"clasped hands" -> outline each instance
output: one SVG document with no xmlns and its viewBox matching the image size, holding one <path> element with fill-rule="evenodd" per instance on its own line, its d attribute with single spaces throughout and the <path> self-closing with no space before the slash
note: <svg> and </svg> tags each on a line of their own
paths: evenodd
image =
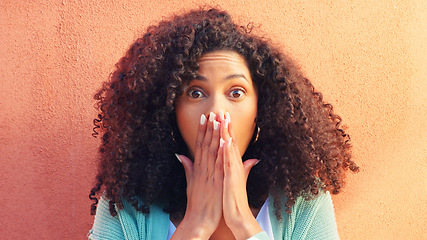
<svg viewBox="0 0 427 240">
<path fill-rule="evenodd" d="M 248 203 L 246 187 L 247 178 L 252 167 L 260 161 L 256 159 L 249 159 L 242 163 L 240 152 L 233 131 L 230 115 L 221 112 L 218 116 L 211 112 L 208 119 L 205 115 L 202 115 L 199 123 L 194 156 L 194 162 L 184 155 L 177 155 L 177 157 L 183 164 L 185 171 L 187 183 L 187 208 L 184 217 L 173 236 L 172 239 L 208 239 L 217 228 L 222 217 L 225 223 L 232 232 L 236 239 L 246 239 L 262 231 L 260 227 L 252 213 Z"/>
</svg>

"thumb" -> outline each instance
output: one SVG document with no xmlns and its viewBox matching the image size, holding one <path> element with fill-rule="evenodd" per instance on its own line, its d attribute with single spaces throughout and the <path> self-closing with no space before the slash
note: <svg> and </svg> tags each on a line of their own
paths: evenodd
<svg viewBox="0 0 427 240">
<path fill-rule="evenodd" d="M 243 165 L 244 171 L 246 179 L 248 178 L 249 173 L 253 166 L 254 166 L 260 162 L 260 160 L 256 159 L 249 159 L 245 161 L 244 160 Z"/>
<path fill-rule="evenodd" d="M 184 155 L 181 155 L 175 154 L 176 158 L 181 162 L 184 168 L 187 181 L 188 183 L 188 180 L 193 170 L 193 163 L 189 158 Z"/>
</svg>

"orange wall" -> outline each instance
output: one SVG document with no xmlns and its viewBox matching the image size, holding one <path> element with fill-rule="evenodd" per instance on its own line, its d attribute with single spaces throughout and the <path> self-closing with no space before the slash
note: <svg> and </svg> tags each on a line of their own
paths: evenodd
<svg viewBox="0 0 427 240">
<path fill-rule="evenodd" d="M 424 0 L 368 0 L 306 1 L 194 1 L 188 0 L 166 3 L 159 1 L 95 1 L 47 0 L 9 1 L 3 0 L 0 4 L 0 174 L 0 235 L 2 239 L 84 239 L 94 219 L 89 214 L 90 202 L 87 197 L 93 181 L 98 140 L 91 137 L 92 120 L 95 115 L 92 96 L 129 45 L 147 26 L 172 13 L 187 9 L 200 2 L 218 5 L 229 10 L 243 25 L 252 20 L 262 29 L 257 32 L 266 34 L 298 61 L 306 74 L 343 117 L 353 139 L 355 160 L 363 167 L 359 174 L 349 176 L 347 185 L 342 194 L 334 197 L 338 227 L 342 239 L 423 239 L 427 223 L 427 86 L 427 48 L 427 10 Z"/>
</svg>

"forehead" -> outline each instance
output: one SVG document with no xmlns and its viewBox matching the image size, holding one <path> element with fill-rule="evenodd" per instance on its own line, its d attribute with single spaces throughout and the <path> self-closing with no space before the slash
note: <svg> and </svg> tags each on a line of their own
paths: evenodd
<svg viewBox="0 0 427 240">
<path fill-rule="evenodd" d="M 220 77 L 223 75 L 236 74 L 244 74 L 248 78 L 250 78 L 250 72 L 247 66 L 245 59 L 239 54 L 235 52 L 231 51 L 216 51 L 203 54 L 198 61 L 199 66 L 198 73 L 202 75 L 207 74 Z"/>
<path fill-rule="evenodd" d="M 242 64 L 246 66 L 247 66 L 245 59 L 239 54 L 233 51 L 221 50 L 217 50 L 219 51 L 215 51 L 203 54 L 198 61 L 199 65 L 201 64 L 212 63 L 212 62 L 217 63 L 221 63 Z"/>
</svg>

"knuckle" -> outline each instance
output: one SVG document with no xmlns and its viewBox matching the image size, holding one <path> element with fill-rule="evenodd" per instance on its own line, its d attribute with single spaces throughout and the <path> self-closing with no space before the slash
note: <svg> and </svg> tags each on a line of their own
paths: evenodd
<svg viewBox="0 0 427 240">
<path fill-rule="evenodd" d="M 202 148 L 208 148 L 209 147 L 211 142 L 209 138 L 205 138 L 202 143 Z"/>
<path fill-rule="evenodd" d="M 203 141 L 201 144 L 201 148 L 204 149 L 209 148 L 210 143 L 206 141 Z"/>
<path fill-rule="evenodd" d="M 196 149 L 202 149 L 203 143 L 201 141 L 197 141 L 196 144 Z"/>
<path fill-rule="evenodd" d="M 207 133 L 211 133 L 213 131 L 212 127 L 208 127 L 206 130 Z"/>
</svg>

